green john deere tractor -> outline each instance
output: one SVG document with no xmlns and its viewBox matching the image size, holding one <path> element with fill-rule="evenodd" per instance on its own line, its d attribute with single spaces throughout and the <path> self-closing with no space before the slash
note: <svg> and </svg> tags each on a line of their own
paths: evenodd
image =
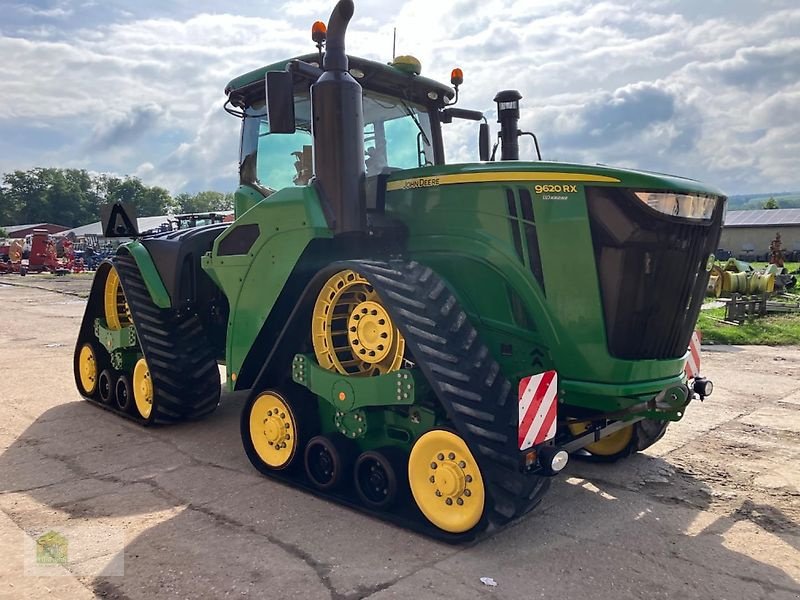
<svg viewBox="0 0 800 600">
<path fill-rule="evenodd" d="M 245 452 L 258 471 L 399 523 L 452 540 L 468 538 L 522 515 L 535 506 L 571 453 L 609 461 L 653 445 L 694 399 L 711 393 L 711 381 L 683 370 L 720 232 L 725 199 L 718 190 L 684 178 L 604 167 L 519 160 L 519 93 L 507 90 L 497 95 L 502 160 L 489 159 L 488 125 L 480 123 L 480 163 L 447 164 L 441 130 L 454 119 L 482 120 L 482 113 L 453 107 L 461 77 L 455 69 L 451 87 L 420 76 L 418 63 L 407 57 L 388 65 L 345 55 L 344 36 L 354 9 L 352 0 L 339 0 L 327 26 L 314 25 L 318 52 L 247 73 L 227 84 L 227 110 L 241 118 L 240 185 L 235 195 L 235 222 L 140 237 L 126 244 L 97 271 L 75 352 L 75 379 L 84 398 L 147 425 L 206 417 L 220 399 L 219 363 L 226 364 L 228 390 L 250 390 L 240 423 Z M 109 234 L 131 234 L 131 218 L 116 205 L 108 221 Z"/>
</svg>

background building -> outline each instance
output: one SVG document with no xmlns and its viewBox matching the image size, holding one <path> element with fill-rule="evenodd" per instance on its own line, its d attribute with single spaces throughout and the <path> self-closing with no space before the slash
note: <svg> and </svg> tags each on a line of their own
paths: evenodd
<svg viewBox="0 0 800 600">
<path fill-rule="evenodd" d="M 784 251 L 788 260 L 796 260 L 800 255 L 800 208 L 798 209 L 771 209 L 736 211 L 729 211 L 726 216 L 719 247 L 744 260 L 767 260 L 771 241 L 780 233 Z"/>
<path fill-rule="evenodd" d="M 8 226 L 1 227 L 8 233 L 8 237 L 13 238 L 23 238 L 33 233 L 34 229 L 43 229 L 47 231 L 51 234 L 57 234 L 66 231 L 68 227 L 56 224 L 48 223 L 40 223 L 36 224 L 32 224 Z"/>
<path fill-rule="evenodd" d="M 144 233 L 175 230 L 176 229 L 206 225 L 214 222 L 233 221 L 234 211 L 215 211 L 207 213 L 188 213 L 176 215 L 167 215 L 144 217 L 138 217 L 137 221 L 139 232 Z M 61 232 L 61 235 L 65 235 L 75 239 L 90 237 L 98 241 L 104 241 L 101 221 L 97 221 L 83 226 Z M 119 237 L 114 240 L 120 241 Z"/>
</svg>

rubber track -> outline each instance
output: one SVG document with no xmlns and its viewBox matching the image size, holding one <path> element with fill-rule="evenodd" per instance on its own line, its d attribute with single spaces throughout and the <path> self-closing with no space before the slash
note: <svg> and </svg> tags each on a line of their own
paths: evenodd
<svg viewBox="0 0 800 600">
<path fill-rule="evenodd" d="M 454 427 L 467 443 L 480 466 L 488 498 L 484 519 L 476 528 L 489 531 L 526 513 L 536 506 L 549 486 L 550 477 L 521 472 L 517 436 L 518 416 L 516 388 L 502 374 L 499 366 L 485 345 L 480 342 L 478 334 L 446 283 L 429 268 L 414 262 L 400 262 L 349 261 L 336 267 L 350 268 L 365 276 L 377 291 L 405 338 L 407 347 L 434 390 Z"/>
<path fill-rule="evenodd" d="M 205 417 L 217 408 L 221 391 L 219 372 L 217 364 L 199 318 L 194 314 L 182 314 L 174 310 L 158 308 L 152 300 L 133 257 L 124 253 L 109 260 L 117 270 L 130 309 L 140 346 L 147 361 L 154 387 L 154 408 L 150 419 L 146 421 L 136 416 L 131 417 L 142 424 L 158 423 L 163 424 Z M 91 397 L 87 399 L 126 417 L 132 416 L 100 402 Z M 87 312 L 97 305 L 97 300 L 91 297 L 87 307 Z M 103 292 L 101 285 L 92 290 L 92 295 Z M 84 318 L 93 321 L 98 315 L 88 315 Z"/>
</svg>

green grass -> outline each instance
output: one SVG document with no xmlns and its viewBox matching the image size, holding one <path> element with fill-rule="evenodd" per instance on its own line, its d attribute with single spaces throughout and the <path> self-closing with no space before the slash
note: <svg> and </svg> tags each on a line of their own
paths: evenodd
<svg viewBox="0 0 800 600">
<path fill-rule="evenodd" d="M 800 345 L 800 313 L 780 313 L 758 318 L 749 319 L 740 326 L 721 322 L 725 317 L 725 307 L 701 310 L 697 328 L 701 331 L 704 343 L 752 345 Z M 796 304 L 800 288 L 800 284 L 789 291 L 794 297 L 775 296 L 769 301 Z M 798 270 L 800 263 L 795 262 L 784 265 L 790 273 Z M 762 262 L 751 262 L 753 269 L 762 270 L 768 263 Z M 706 298 L 705 303 L 717 302 L 717 298 Z M 721 261 L 723 267 L 725 261 Z"/>
<path fill-rule="evenodd" d="M 800 262 L 785 262 L 784 266 L 790 274 L 800 269 Z M 761 270 L 769 264 L 766 262 L 750 262 L 751 266 L 756 270 Z M 720 266 L 724 266 L 725 261 L 720 261 Z"/>
<path fill-rule="evenodd" d="M 698 328 L 702 333 L 702 339 L 704 343 L 711 342 L 721 344 L 754 345 L 800 345 L 800 313 L 785 314 L 749 319 L 741 325 L 733 325 L 718 322 L 714 319 L 723 320 L 725 315 L 725 307 L 702 310 L 698 322 Z"/>
</svg>

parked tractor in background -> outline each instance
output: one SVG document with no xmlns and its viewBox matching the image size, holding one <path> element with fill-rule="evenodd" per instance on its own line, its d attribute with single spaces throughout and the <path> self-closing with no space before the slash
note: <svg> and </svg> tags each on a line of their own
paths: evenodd
<svg viewBox="0 0 800 600">
<path fill-rule="evenodd" d="M 572 452 L 611 461 L 652 445 L 670 424 L 682 418 L 691 400 L 711 393 L 711 382 L 683 369 L 720 234 L 725 198 L 720 191 L 689 179 L 606 167 L 519 160 L 519 94 L 510 90 L 497 94 L 502 161 L 489 160 L 487 126 L 480 126 L 479 163 L 451 164 L 446 159 L 441 131 L 454 119 L 482 120 L 482 113 L 453 107 L 462 75 L 455 69 L 451 87 L 421 76 L 414 59 L 388 65 L 345 55 L 345 30 L 355 8 L 351 0 L 339 0 L 328 23 L 312 28 L 320 52 L 270 65 L 234 79 L 227 85 L 228 111 L 241 119 L 240 185 L 235 194 L 235 222 L 142 237 L 124 245 L 98 268 L 75 350 L 74 372 L 79 391 L 89 400 L 146 425 L 204 417 L 215 409 L 221 396 L 218 363 L 226 364 L 228 390 L 250 390 L 240 423 L 246 454 L 259 471 L 401 524 L 450 540 L 469 539 L 533 509 Z M 115 206 L 106 229 L 130 236 L 133 218 Z"/>
</svg>

